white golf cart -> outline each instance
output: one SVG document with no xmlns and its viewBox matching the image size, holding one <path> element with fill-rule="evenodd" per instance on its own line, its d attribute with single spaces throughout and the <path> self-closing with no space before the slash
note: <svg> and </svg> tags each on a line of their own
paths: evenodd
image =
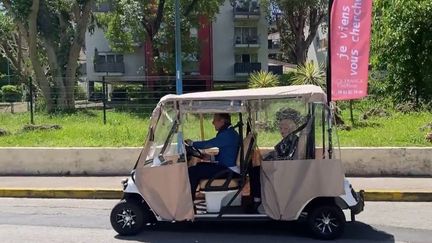
<svg viewBox="0 0 432 243">
<path fill-rule="evenodd" d="M 346 221 L 342 210 L 351 210 L 351 221 L 363 210 L 364 204 L 363 194 L 355 192 L 345 177 L 339 155 L 333 151 L 333 142 L 332 115 L 326 103 L 326 95 L 320 87 L 309 85 L 192 93 L 181 95 L 167 95 L 162 98 L 153 112 L 146 141 L 130 177 L 123 181 L 124 197 L 111 211 L 111 224 L 120 235 L 131 235 L 140 232 L 146 225 L 164 221 L 175 222 L 179 221 L 222 220 L 275 220 L 288 221 L 303 220 L 316 238 L 333 239 L 339 237 L 343 232 Z M 206 139 L 203 132 L 207 114 L 230 113 L 237 123 L 236 128 L 241 138 L 238 152 L 237 165 L 240 173 L 236 177 L 231 169 L 226 171 L 200 183 L 195 201 L 192 201 L 188 172 L 188 166 L 192 166 L 198 159 L 202 151 L 185 145 L 183 137 Z M 277 111 L 287 107 L 295 109 L 302 115 L 302 121 L 294 132 L 298 137 L 296 156 L 290 159 L 263 159 L 281 139 L 274 116 Z M 247 211 L 251 201 L 250 171 L 256 163 L 256 157 L 262 158 L 259 165 L 261 204 L 262 211 Z M 217 149 L 209 149 L 207 153 L 217 153 Z M 214 131 L 207 131 L 208 136 Z"/>
</svg>

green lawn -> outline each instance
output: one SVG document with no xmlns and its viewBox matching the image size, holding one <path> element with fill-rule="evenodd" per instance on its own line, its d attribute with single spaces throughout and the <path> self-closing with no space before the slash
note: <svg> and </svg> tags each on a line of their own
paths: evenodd
<svg viewBox="0 0 432 243">
<path fill-rule="evenodd" d="M 0 146 L 46 146 L 50 147 L 61 146 L 69 147 L 78 146 L 90 147 L 107 146 L 113 146 L 117 147 L 126 146 L 140 146 L 143 142 L 147 129 L 148 119 L 141 118 L 127 113 L 113 112 L 107 112 L 107 125 L 103 124 L 102 111 L 93 111 L 89 112 L 79 112 L 75 114 L 65 115 L 56 115 L 50 116 L 48 115 L 36 114 L 35 119 L 36 124 L 57 124 L 62 126 L 62 130 L 41 131 L 23 132 L 22 127 L 29 122 L 29 113 L 13 114 L 0 113 L 0 127 L 12 133 L 11 135 L 0 137 Z"/>
<path fill-rule="evenodd" d="M 399 146 L 403 147 L 410 146 L 432 146 L 432 143 L 426 141 L 425 136 L 428 131 L 419 129 L 432 121 L 432 113 L 428 112 L 421 112 L 419 113 L 404 114 L 400 113 L 394 113 L 387 117 L 369 119 L 361 122 L 357 121 L 358 125 L 350 131 L 338 131 L 341 146 Z M 344 112 L 343 116 L 348 124 L 349 124 L 348 112 Z"/>
<path fill-rule="evenodd" d="M 0 113 L 0 128 L 5 129 L 12 134 L 0 138 L 0 147 L 36 146 L 61 147 L 91 147 L 108 146 L 112 147 L 133 146 L 142 146 L 148 127 L 148 117 L 128 113 L 112 112 L 107 112 L 107 124 L 103 126 L 102 111 L 91 111 L 89 112 L 80 112 L 68 115 L 49 115 L 38 113 L 35 117 L 36 124 L 58 124 L 62 126 L 62 130 L 23 132 L 22 127 L 29 122 L 29 113 L 16 114 Z M 427 112 L 409 114 L 393 113 L 390 117 L 380 118 L 372 118 L 366 121 L 357 122 L 357 126 L 350 131 L 338 131 L 341 146 L 432 146 L 432 144 L 424 139 L 426 131 L 420 131 L 421 127 L 432 121 L 432 114 Z M 185 138 L 200 139 L 199 120 L 196 116 L 189 115 L 184 126 Z M 277 131 L 259 134 L 258 141 L 259 146 L 272 146 L 279 141 L 280 137 Z M 204 121 L 205 138 L 213 137 L 215 132 L 208 117 Z M 344 119 L 349 123 L 348 114 L 343 112 Z"/>
</svg>

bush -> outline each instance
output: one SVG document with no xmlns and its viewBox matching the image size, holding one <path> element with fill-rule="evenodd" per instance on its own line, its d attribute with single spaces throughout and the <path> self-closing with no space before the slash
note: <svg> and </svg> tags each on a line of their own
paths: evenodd
<svg viewBox="0 0 432 243">
<path fill-rule="evenodd" d="M 123 85 L 118 85 L 113 87 L 113 90 L 111 94 L 111 100 L 114 101 L 126 101 L 130 100 L 128 98 L 127 87 Z"/>
<path fill-rule="evenodd" d="M 94 86 L 93 91 L 90 92 L 89 97 L 90 95 L 89 100 L 92 101 L 99 101 L 103 100 L 103 92 L 102 87 L 103 87 L 101 83 L 95 83 Z"/>
<path fill-rule="evenodd" d="M 6 85 L 2 87 L 1 86 L 2 99 L 6 102 L 11 102 L 9 103 L 18 102 L 22 100 L 22 92 L 20 88 L 18 86 L 14 85 Z"/>
<path fill-rule="evenodd" d="M 280 85 L 283 86 L 288 86 L 292 84 L 293 80 L 293 79 L 295 75 L 294 71 L 290 71 L 290 72 L 282 74 L 279 78 L 280 81 Z"/>
<path fill-rule="evenodd" d="M 292 80 L 292 84 L 295 85 L 316 85 L 322 87 L 324 87 L 325 83 L 325 75 L 323 67 L 315 65 L 312 61 L 310 61 L 298 66 L 297 67 L 293 74 Z"/>
<path fill-rule="evenodd" d="M 76 85 L 74 88 L 75 100 L 85 100 L 87 99 L 87 95 L 85 90 L 84 87 L 80 86 L 81 85 Z"/>
<path fill-rule="evenodd" d="M 130 100 L 139 101 L 143 101 L 148 98 L 148 92 L 140 85 L 128 85 L 126 88 L 127 96 Z"/>
<path fill-rule="evenodd" d="M 430 19 L 430 14 L 432 7 L 432 1 L 428 0 L 400 0 L 396 1 L 384 0 L 378 0 L 373 3 L 374 13 L 371 48 L 371 61 L 374 70 L 385 73 L 385 91 L 393 98 L 396 103 L 409 102 L 413 103 L 416 108 L 420 107 L 423 103 L 427 104 L 432 98 L 432 57 L 432 31 Z"/>
<path fill-rule="evenodd" d="M 259 71 L 251 74 L 249 78 L 249 88 L 257 88 L 274 87 L 279 85 L 279 80 L 278 76 L 277 76 L 272 73 L 264 71 Z"/>
</svg>

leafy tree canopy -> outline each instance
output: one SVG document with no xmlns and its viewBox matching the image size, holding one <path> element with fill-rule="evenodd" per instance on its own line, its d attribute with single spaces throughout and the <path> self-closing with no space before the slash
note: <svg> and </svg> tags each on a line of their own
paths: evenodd
<svg viewBox="0 0 432 243">
<path fill-rule="evenodd" d="M 105 34 L 113 50 L 119 52 L 135 52 L 134 44 L 146 41 L 152 42 L 154 60 L 159 73 L 173 73 L 174 69 L 174 0 L 119 0 L 113 3 L 113 12 L 98 14 L 98 20 L 101 25 L 105 27 Z M 210 0 L 206 1 L 196 0 L 180 0 L 181 13 L 182 50 L 184 59 L 193 58 L 197 56 L 199 46 L 196 37 L 191 37 L 190 30 L 199 26 L 199 19 L 202 15 L 211 21 L 219 11 L 219 6 L 223 4 L 224 0 Z"/>
<path fill-rule="evenodd" d="M 277 29 L 280 34 L 282 49 L 284 53 L 284 59 L 289 62 L 298 64 L 302 64 L 306 62 L 308 49 L 316 35 L 318 29 L 325 20 L 328 8 L 328 0 L 270 0 L 271 12 L 271 19 L 276 22 Z"/>
<path fill-rule="evenodd" d="M 430 14 L 432 11 L 432 2 L 429 0 L 376 0 L 374 3 L 372 45 L 371 54 L 371 59 L 374 69 L 385 74 L 386 92 L 393 97 L 396 102 L 412 102 L 419 106 L 422 103 L 428 103 L 432 101 L 432 23 L 430 20 Z"/>
</svg>

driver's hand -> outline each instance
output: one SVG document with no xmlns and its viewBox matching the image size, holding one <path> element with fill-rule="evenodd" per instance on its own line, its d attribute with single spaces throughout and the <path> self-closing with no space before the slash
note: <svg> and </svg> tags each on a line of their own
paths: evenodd
<svg viewBox="0 0 432 243">
<path fill-rule="evenodd" d="M 191 146 L 193 142 L 191 139 L 187 139 L 186 138 L 185 143 Z"/>
<path fill-rule="evenodd" d="M 206 153 L 204 153 L 202 154 L 203 160 L 205 160 L 210 161 L 211 159 L 211 155 Z"/>
</svg>

